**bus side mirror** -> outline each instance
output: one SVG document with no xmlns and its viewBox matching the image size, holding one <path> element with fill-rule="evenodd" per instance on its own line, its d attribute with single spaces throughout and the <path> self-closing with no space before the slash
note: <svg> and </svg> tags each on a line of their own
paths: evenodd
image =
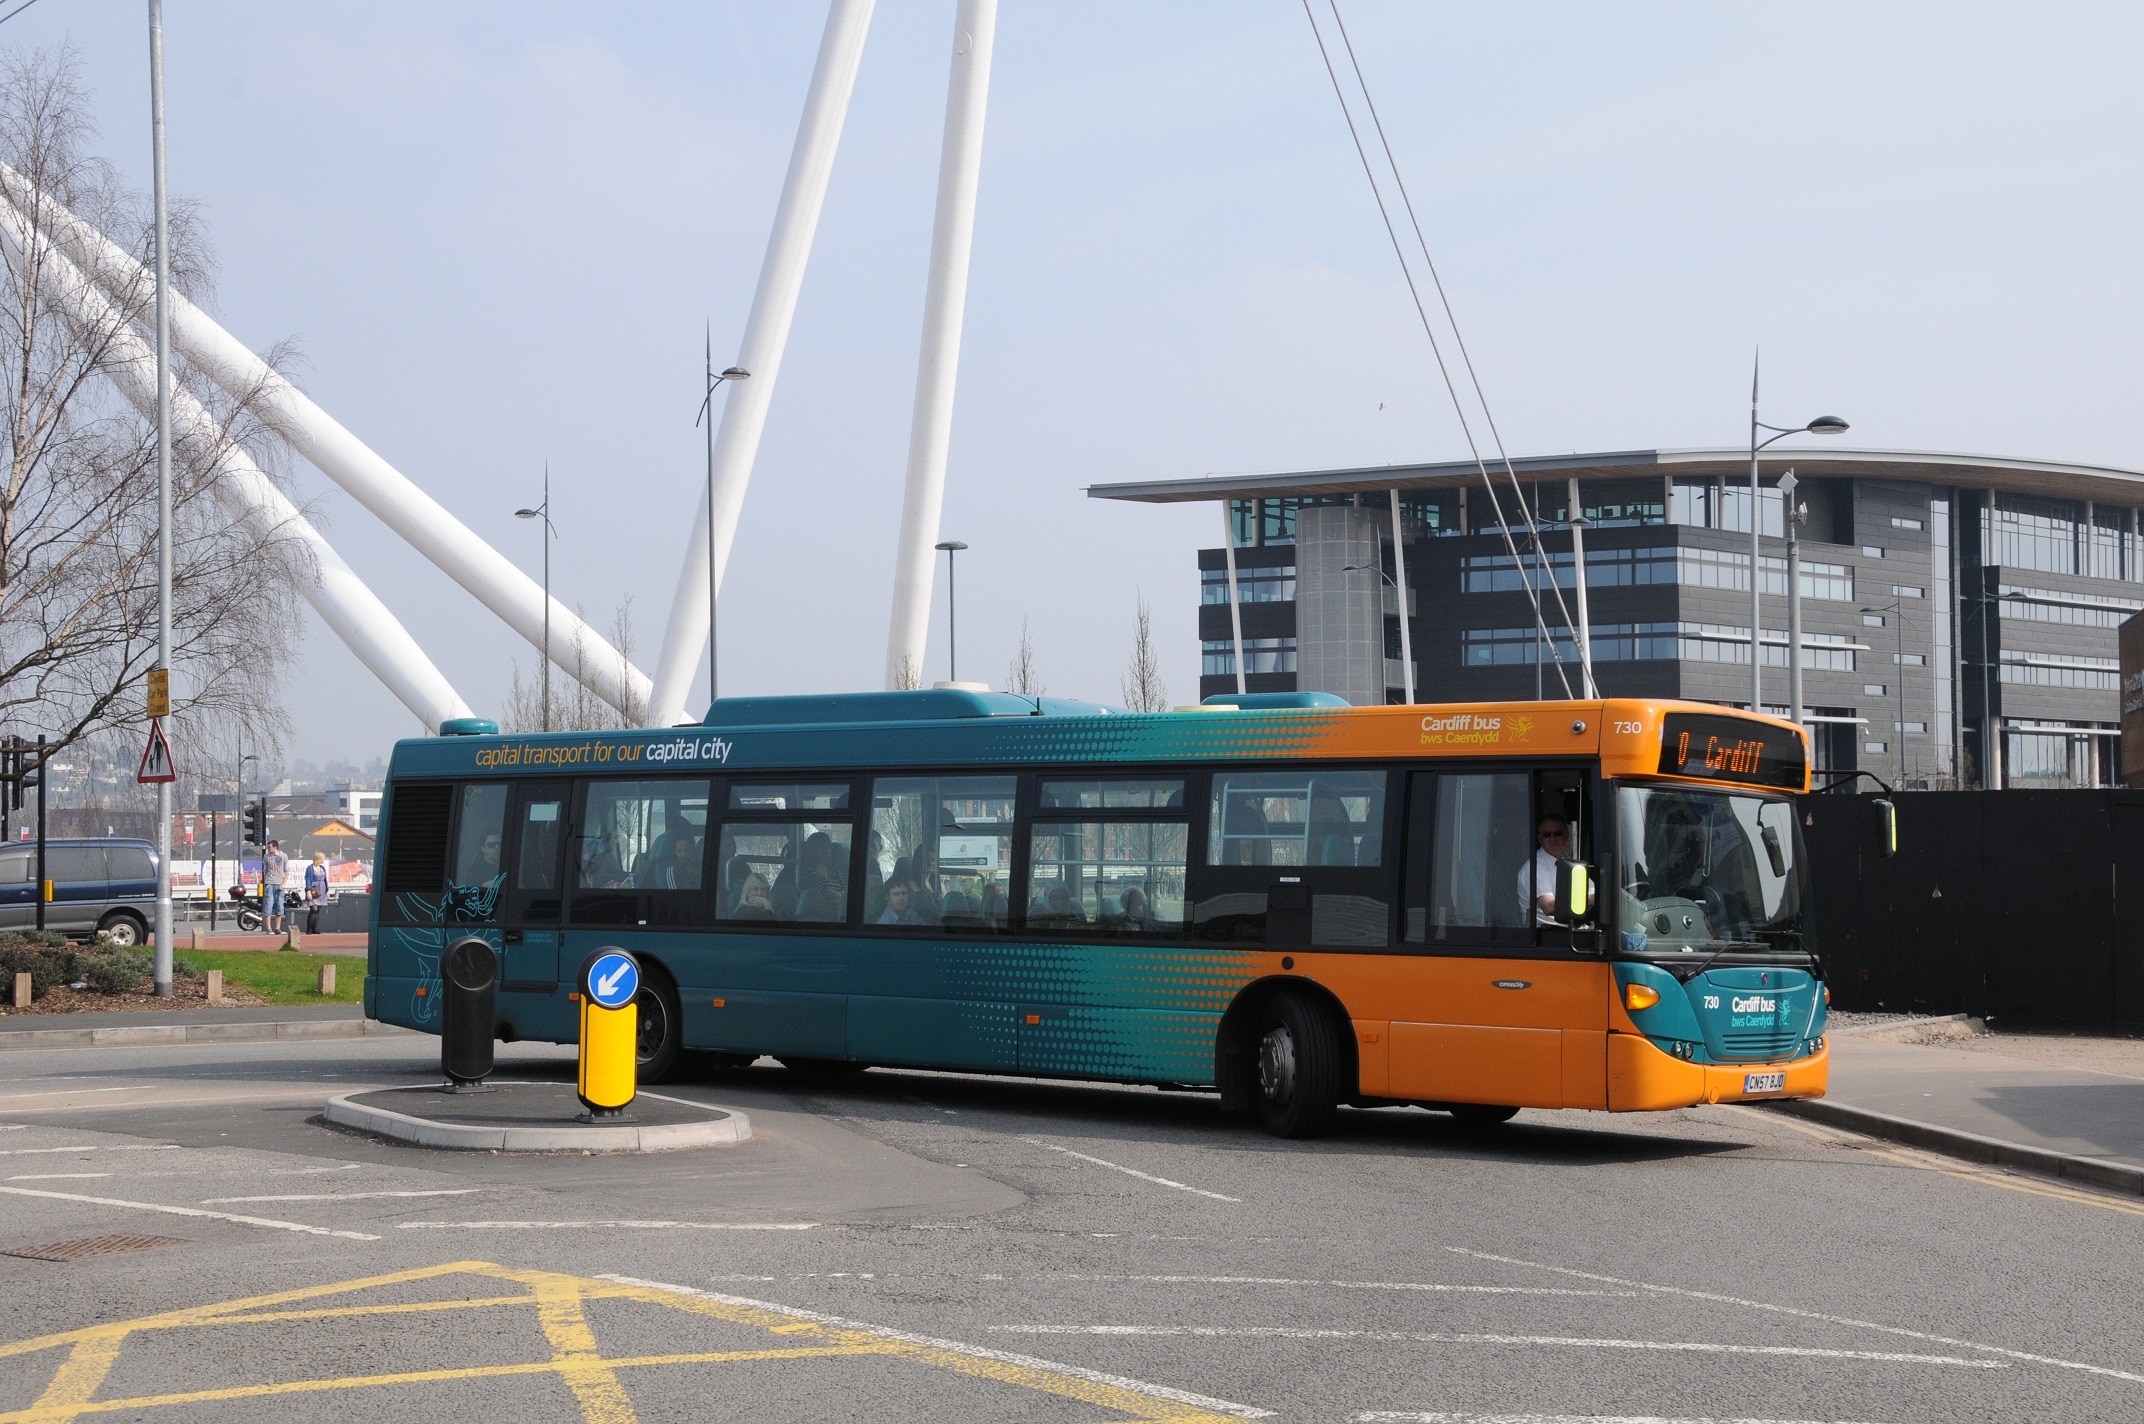
<svg viewBox="0 0 2144 1424">
<path fill-rule="evenodd" d="M 1590 924 L 1594 917 L 1594 898 L 1592 892 L 1591 867 L 1581 862 L 1559 859 L 1556 864 L 1556 874 L 1553 915 L 1559 922 L 1573 926 Z"/>
<path fill-rule="evenodd" d="M 1896 855 L 1898 848 L 1898 831 L 1896 806 L 1891 800 L 1878 798 L 1870 803 L 1876 814 L 1877 855 L 1882 858 L 1888 858 Z"/>
</svg>

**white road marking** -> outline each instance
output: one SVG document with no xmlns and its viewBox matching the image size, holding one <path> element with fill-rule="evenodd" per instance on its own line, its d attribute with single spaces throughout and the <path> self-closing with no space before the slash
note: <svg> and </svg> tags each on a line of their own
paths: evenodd
<svg viewBox="0 0 2144 1424">
<path fill-rule="evenodd" d="M 1608 1338 L 1508 1335 L 1504 1334 L 1322 1329 L 1286 1327 L 1213 1327 L 1110 1325 L 1089 1326 L 999 1325 L 986 1327 L 996 1332 L 1038 1335 L 1062 1335 L 1386 1341 L 1416 1343 L 1460 1343 L 1563 1346 L 1602 1349 L 1841 1359 L 1993 1369 L 2009 1368 L 2005 1362 L 1946 1356 L 1777 1345 L 1741 1345 L 1711 1342 L 1652 1341 Z"/>
<path fill-rule="evenodd" d="M 116 1145 L 102 1146 L 94 1145 L 21 1149 L 0 1149 L 0 1155 L 19 1155 L 81 1153 L 104 1151 L 151 1151 L 180 1150 L 179 1144 L 145 1144 L 141 1145 Z M 28 1125 L 15 1125 L 21 1127 Z"/>
<path fill-rule="evenodd" d="M 1822 1421 L 1743 1418 L 1667 1418 L 1655 1416 L 1582 1416 L 1539 1414 L 1482 1414 L 1415 1411 L 1367 1411 L 1353 1416 L 1357 1424 L 1826 1424 Z"/>
<path fill-rule="evenodd" d="M 164 1214 L 221 1220 L 235 1223 L 350 1240 L 375 1241 L 381 1239 L 377 1235 L 239 1214 L 226 1213 L 204 1209 L 9 1186 L 0 1186 L 0 1193 L 123 1208 Z"/>
<path fill-rule="evenodd" d="M 310 1175 L 349 1170 L 358 1170 L 361 1164 L 352 1163 L 329 1167 L 317 1167 L 301 1169 L 285 1169 L 267 1172 L 263 1175 Z"/>
<path fill-rule="evenodd" d="M 458 1189 L 400 1190 L 384 1190 L 330 1193 L 290 1194 L 243 1196 L 204 1199 L 203 1205 L 306 1201 L 343 1201 L 382 1198 L 421 1198 L 470 1194 L 482 1191 L 487 1188 L 463 1188 Z"/>
<path fill-rule="evenodd" d="M 1031 1279 L 1097 1282 L 1121 1282 L 1167 1284 L 1193 1284 L 1324 1287 L 1341 1289 L 1602 1297 L 1608 1296 L 1635 1297 L 1640 1292 L 1465 1284 L 1323 1280 L 1278 1278 L 1172 1275 L 1067 1275 L 1038 1276 Z"/>
<path fill-rule="evenodd" d="M 1028 1143 L 1149 1182 L 1224 1202 L 1240 1204 L 1241 1199 L 1202 1189 L 1082 1153 L 1034 1138 L 1024 1138 Z"/>
<path fill-rule="evenodd" d="M 146 1091 L 156 1085 L 145 1084 L 127 1086 L 16 1093 L 0 1093 L 0 1103 L 20 1098 L 40 1098 L 58 1096 L 78 1096 L 96 1093 L 131 1092 Z"/>
<path fill-rule="evenodd" d="M 601 1279 L 779 1313 L 799 1320 L 872 1334 L 884 1338 L 1091 1381 L 1186 1405 L 1248 1419 L 1272 1418 L 1274 1412 L 1113 1374 L 954 1341 L 920 1335 L 773 1302 L 706 1291 L 695 1288 L 615 1274 L 603 1274 Z"/>
<path fill-rule="evenodd" d="M 2005 1357 L 2144 1384 L 2142 1374 L 1899 1327 L 1766 1302 L 1610 1276 L 1450 1246 L 1452 1252 L 1478 1259 L 1529 1267 L 1570 1277 L 1617 1285 L 1633 1286 L 1643 1290 L 1859 1328 L 1955 1347 L 1968 1348 Z"/>
<path fill-rule="evenodd" d="M 593 1219 L 552 1221 L 532 1220 L 499 1220 L 402 1222 L 397 1229 L 453 1230 L 457 1229 L 546 1230 L 605 1228 L 765 1231 L 798 1231 L 816 1228 L 819 1223 L 718 1223 L 671 1220 Z"/>
<path fill-rule="evenodd" d="M 76 1173 L 19 1174 L 8 1177 L 7 1181 L 23 1181 L 73 1179 L 106 1178 L 114 1174 L 107 1172 L 82 1172 Z"/>
</svg>

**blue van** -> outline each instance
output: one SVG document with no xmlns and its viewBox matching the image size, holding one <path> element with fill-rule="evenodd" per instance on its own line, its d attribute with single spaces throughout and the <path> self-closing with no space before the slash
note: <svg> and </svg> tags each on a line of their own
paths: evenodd
<svg viewBox="0 0 2144 1424">
<path fill-rule="evenodd" d="M 105 838 L 46 840 L 46 878 L 54 882 L 54 901 L 46 906 L 45 928 L 85 940 L 101 930 L 117 945 L 145 944 L 155 905 L 156 867 L 154 846 L 146 840 Z M 18 841 L 0 846 L 0 930 L 35 927 L 38 890 L 35 843 Z"/>
</svg>

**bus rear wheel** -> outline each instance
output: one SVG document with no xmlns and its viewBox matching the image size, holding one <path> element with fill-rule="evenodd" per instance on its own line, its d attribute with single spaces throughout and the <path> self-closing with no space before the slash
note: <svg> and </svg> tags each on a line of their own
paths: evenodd
<svg viewBox="0 0 2144 1424">
<path fill-rule="evenodd" d="M 1260 1016 L 1257 1055 L 1260 1113 L 1267 1131 L 1284 1138 L 1306 1138 L 1324 1135 L 1335 1120 L 1342 1084 L 1342 1046 L 1327 1015 L 1299 994 L 1283 993 L 1270 1000 Z"/>
<path fill-rule="evenodd" d="M 635 1000 L 637 1011 L 637 1074 L 640 1082 L 661 1083 L 669 1080 L 678 1067 L 682 1054 L 682 1012 L 677 993 L 666 976 L 644 967 L 642 986 Z"/>
</svg>

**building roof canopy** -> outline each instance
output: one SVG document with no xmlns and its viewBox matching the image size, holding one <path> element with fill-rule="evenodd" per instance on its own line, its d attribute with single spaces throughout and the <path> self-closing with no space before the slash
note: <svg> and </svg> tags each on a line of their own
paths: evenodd
<svg viewBox="0 0 2144 1424">
<path fill-rule="evenodd" d="M 1773 477 L 1792 466 L 1801 476 L 1923 483 L 2003 490 L 2059 498 L 2144 507 L 2144 472 L 2089 465 L 1947 452 L 1841 448 L 1829 442 L 1822 445 L 1774 445 L 1761 456 L 1764 473 Z M 1207 476 L 1184 479 L 1098 484 L 1087 489 L 1091 498 L 1157 503 L 1338 494 L 1461 487 L 1479 482 L 1480 470 L 1471 460 L 1323 470 Z M 1747 446 L 1626 451 L 1521 457 L 1510 462 L 1521 481 L 1573 478 L 1588 481 L 1664 476 L 1748 478 L 1749 458 Z M 1503 482 L 1502 462 L 1494 462 L 1490 472 Z"/>
</svg>

